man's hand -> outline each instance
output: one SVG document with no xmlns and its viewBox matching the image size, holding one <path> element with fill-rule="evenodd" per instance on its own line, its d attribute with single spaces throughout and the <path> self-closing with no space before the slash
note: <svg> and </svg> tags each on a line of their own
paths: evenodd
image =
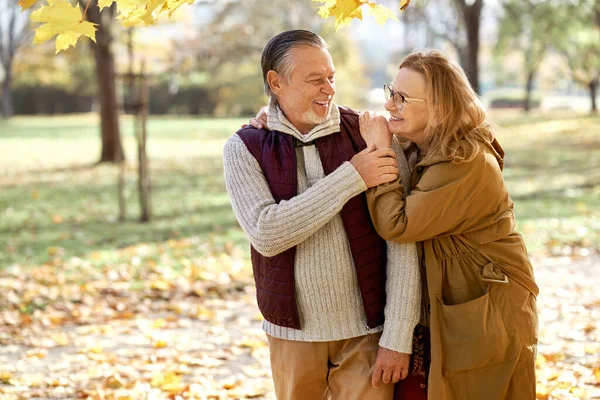
<svg viewBox="0 0 600 400">
<path fill-rule="evenodd" d="M 373 144 L 376 149 L 386 148 L 391 146 L 392 136 L 388 128 L 388 121 L 381 115 L 374 112 L 365 111 L 360 114 L 359 120 L 360 132 L 367 145 Z"/>
<path fill-rule="evenodd" d="M 390 182 L 398 178 L 398 165 L 395 152 L 390 147 L 375 150 L 373 143 L 365 149 L 353 157 L 350 162 L 359 173 L 368 188 L 374 187 L 384 183 Z"/>
<path fill-rule="evenodd" d="M 372 385 L 378 388 L 382 380 L 386 384 L 395 383 L 407 377 L 409 371 L 410 354 L 400 353 L 386 348 L 380 347 L 378 351 L 375 367 L 372 377 Z"/>
</svg>

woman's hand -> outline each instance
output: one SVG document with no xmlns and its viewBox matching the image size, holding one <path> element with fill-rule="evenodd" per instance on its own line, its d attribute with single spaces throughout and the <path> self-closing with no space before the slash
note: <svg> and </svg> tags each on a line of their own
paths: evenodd
<svg viewBox="0 0 600 400">
<path fill-rule="evenodd" d="M 249 122 L 249 124 L 242 124 L 241 128 L 244 128 L 249 125 L 253 126 L 254 128 L 261 129 L 264 127 L 268 128 L 267 127 L 267 118 L 268 106 L 265 106 L 260 109 L 255 118 L 252 118 Z"/>
<path fill-rule="evenodd" d="M 365 111 L 360 114 L 359 120 L 360 132 L 368 147 L 372 143 L 376 149 L 380 149 L 388 147 L 391 147 L 392 135 L 389 131 L 386 118 L 374 112 Z"/>
</svg>

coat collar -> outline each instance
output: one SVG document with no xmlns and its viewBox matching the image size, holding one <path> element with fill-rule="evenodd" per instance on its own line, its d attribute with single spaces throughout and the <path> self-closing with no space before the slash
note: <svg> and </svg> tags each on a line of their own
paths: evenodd
<svg viewBox="0 0 600 400">
<path fill-rule="evenodd" d="M 505 153 L 502 147 L 499 143 L 495 137 L 491 141 L 480 141 L 496 158 L 499 164 L 501 171 L 504 167 L 504 159 Z M 438 163 L 451 161 L 454 159 L 451 157 L 445 156 L 441 154 L 436 154 L 430 157 L 426 157 L 419 161 L 417 165 L 419 167 L 428 167 Z M 407 150 L 407 155 L 408 155 L 415 151 L 418 151 L 418 147 L 413 143 Z"/>
</svg>

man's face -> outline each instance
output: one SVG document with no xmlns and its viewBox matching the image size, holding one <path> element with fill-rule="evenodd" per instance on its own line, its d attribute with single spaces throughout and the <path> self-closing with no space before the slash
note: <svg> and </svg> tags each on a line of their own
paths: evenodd
<svg viewBox="0 0 600 400">
<path fill-rule="evenodd" d="M 328 50 L 306 46 L 291 49 L 291 61 L 294 67 L 288 80 L 279 76 L 276 87 L 272 87 L 281 108 L 288 120 L 302 133 L 308 133 L 312 128 L 325 122 L 330 118 L 331 112 L 332 100 L 335 93 L 335 83 L 334 79 L 335 69 Z"/>
</svg>

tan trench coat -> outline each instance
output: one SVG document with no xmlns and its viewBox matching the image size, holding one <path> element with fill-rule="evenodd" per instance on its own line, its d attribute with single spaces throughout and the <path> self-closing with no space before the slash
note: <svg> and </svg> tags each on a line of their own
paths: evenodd
<svg viewBox="0 0 600 400">
<path fill-rule="evenodd" d="M 512 201 L 509 196 L 501 173 L 504 153 L 498 142 L 481 144 L 481 150 L 472 162 L 458 164 L 439 157 L 416 165 L 413 172 L 410 195 L 404 197 L 402 182 L 394 182 L 371 189 L 367 194 L 370 212 L 375 226 L 380 235 L 387 240 L 419 243 L 426 276 L 424 295 L 425 309 L 430 309 L 425 318 L 431 330 L 431 361 L 428 392 L 429 400 L 534 400 L 536 396 L 535 381 L 535 359 L 538 341 L 536 299 L 539 290 L 534 280 L 533 272 L 522 237 L 516 232 Z"/>
</svg>

